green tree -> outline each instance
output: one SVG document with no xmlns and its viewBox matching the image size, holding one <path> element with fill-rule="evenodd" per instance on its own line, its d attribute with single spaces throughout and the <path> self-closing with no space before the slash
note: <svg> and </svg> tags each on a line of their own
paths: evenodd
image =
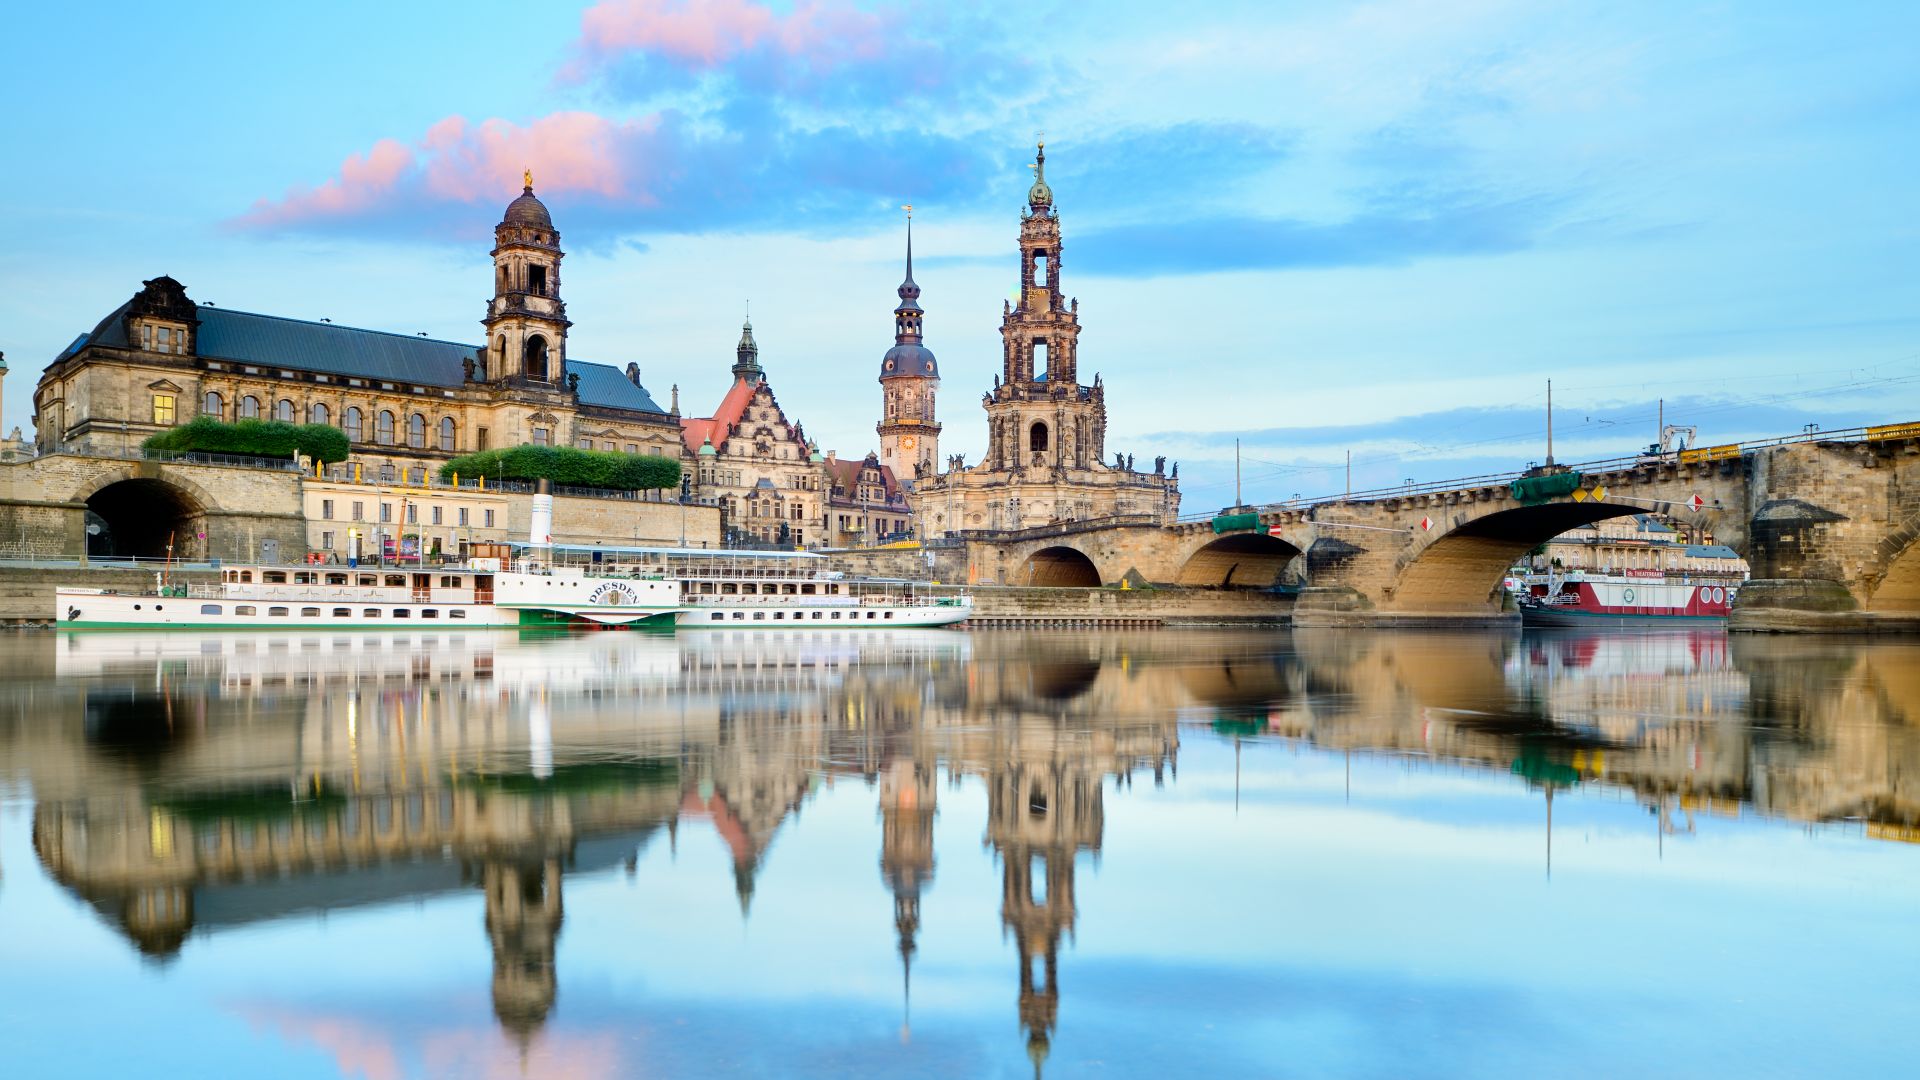
<svg viewBox="0 0 1920 1080">
<path fill-rule="evenodd" d="M 322 463 L 343 461 L 348 457 L 350 446 L 345 434 L 334 427 L 318 424 L 296 425 L 284 422 L 249 419 L 227 423 L 208 417 L 199 417 L 187 423 L 153 435 L 143 442 L 143 449 L 161 453 L 200 452 L 287 458 L 302 453 Z"/>
</svg>

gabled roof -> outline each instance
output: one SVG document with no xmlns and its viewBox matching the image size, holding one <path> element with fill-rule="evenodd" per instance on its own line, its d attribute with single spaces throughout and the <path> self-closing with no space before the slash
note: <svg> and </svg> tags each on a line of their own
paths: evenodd
<svg viewBox="0 0 1920 1080">
<path fill-rule="evenodd" d="M 685 446 L 691 452 L 696 452 L 703 442 L 711 439 L 717 449 L 724 444 L 734 424 L 739 422 L 759 385 L 737 377 L 711 418 L 682 418 L 680 422 Z"/>
<path fill-rule="evenodd" d="M 837 459 L 821 463 L 828 469 L 833 485 L 846 491 L 851 491 L 858 482 L 860 472 L 874 457 L 870 455 L 863 459 Z M 889 501 L 905 497 L 891 466 L 875 463 L 880 475 L 883 488 Z"/>
</svg>

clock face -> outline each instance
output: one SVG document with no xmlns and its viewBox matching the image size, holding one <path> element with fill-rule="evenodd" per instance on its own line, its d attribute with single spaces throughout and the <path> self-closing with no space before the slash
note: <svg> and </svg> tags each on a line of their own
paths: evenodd
<svg viewBox="0 0 1920 1080">
<path fill-rule="evenodd" d="M 916 438 L 912 436 L 904 436 L 901 441 L 901 445 L 903 449 L 910 450 L 914 449 L 917 444 Z"/>
</svg>

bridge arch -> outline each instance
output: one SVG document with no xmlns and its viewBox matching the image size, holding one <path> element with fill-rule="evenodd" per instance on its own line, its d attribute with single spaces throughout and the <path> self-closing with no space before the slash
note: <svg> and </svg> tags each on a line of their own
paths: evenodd
<svg viewBox="0 0 1920 1080">
<path fill-rule="evenodd" d="M 1302 553 L 1298 547 L 1263 532 L 1245 532 L 1219 536 L 1203 544 L 1188 555 L 1180 566 L 1174 582 L 1181 586 L 1259 589 L 1270 588 L 1279 583 L 1280 576 L 1290 562 Z"/>
<path fill-rule="evenodd" d="M 1556 502 L 1496 511 L 1461 524 L 1410 554 L 1395 586 L 1391 608 L 1404 611 L 1484 611 L 1492 601 L 1506 570 L 1528 551 L 1569 530 L 1608 519 L 1646 512 L 1645 508 L 1590 502 Z"/>
<path fill-rule="evenodd" d="M 204 497 L 181 485 L 153 477 L 127 477 L 106 482 L 84 498 L 90 529 L 85 541 L 89 556 L 167 558 L 169 542 L 173 544 L 172 554 L 178 559 L 199 546 L 191 541 L 203 527 L 209 506 Z"/>
<path fill-rule="evenodd" d="M 1012 583 L 1043 587 L 1094 588 L 1102 584 L 1100 572 L 1092 559 L 1078 549 L 1064 545 L 1053 545 L 1036 550 L 1023 564 L 1019 577 Z"/>
<path fill-rule="evenodd" d="M 1877 552 L 1876 581 L 1864 604 L 1868 610 L 1877 612 L 1920 613 L 1920 514 L 1915 514 L 1881 541 Z"/>
</svg>

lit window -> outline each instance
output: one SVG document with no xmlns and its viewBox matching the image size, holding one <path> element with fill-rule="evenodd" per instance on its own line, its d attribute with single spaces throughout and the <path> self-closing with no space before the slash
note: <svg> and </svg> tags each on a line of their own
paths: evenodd
<svg viewBox="0 0 1920 1080">
<path fill-rule="evenodd" d="M 175 422 L 175 396 L 166 394 L 157 394 L 153 396 L 152 407 L 153 423 L 157 425 L 172 426 Z"/>
</svg>

